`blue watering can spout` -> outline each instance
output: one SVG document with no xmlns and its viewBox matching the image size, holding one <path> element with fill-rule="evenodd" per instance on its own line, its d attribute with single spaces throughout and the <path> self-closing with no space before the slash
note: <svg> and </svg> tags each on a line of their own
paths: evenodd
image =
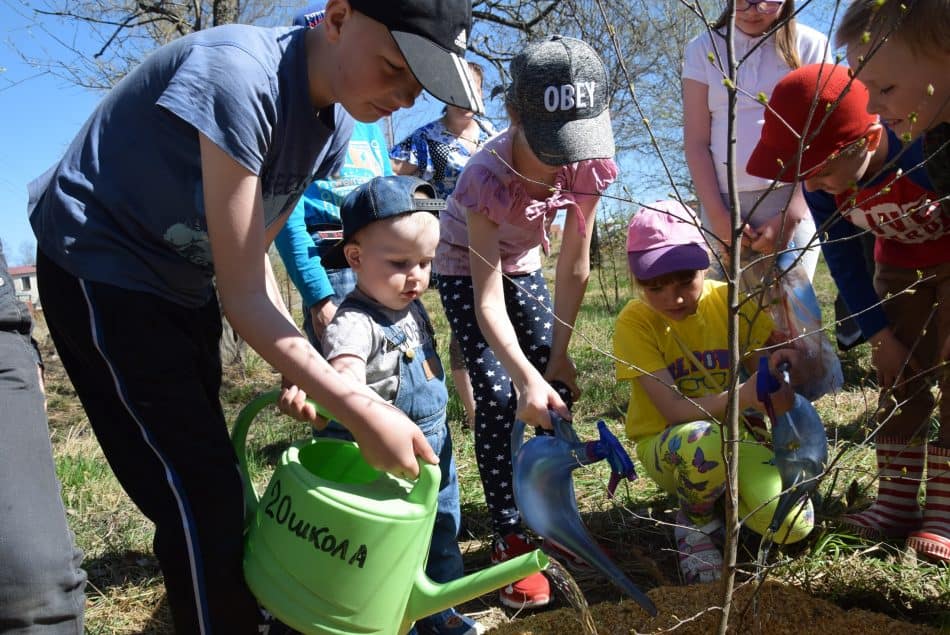
<svg viewBox="0 0 950 635">
<path fill-rule="evenodd" d="M 516 420 L 512 433 L 513 485 L 516 504 L 526 525 L 539 535 L 574 553 L 599 570 L 652 615 L 656 616 L 657 610 L 650 598 L 640 591 L 595 542 L 582 523 L 575 498 L 572 471 L 578 467 L 606 459 L 611 467 L 611 476 L 608 485 L 608 497 L 613 495 L 621 479 L 635 480 L 637 476 L 632 461 L 617 438 L 611 433 L 603 421 L 598 422 L 599 440 L 582 442 L 571 425 L 555 413 L 550 412 L 555 435 L 538 435 L 524 442 L 526 424 Z"/>
<path fill-rule="evenodd" d="M 820 417 L 812 404 L 801 395 L 796 394 L 793 407 L 782 415 L 776 416 L 771 400 L 771 394 L 778 390 L 782 384 L 770 373 L 767 356 L 759 359 L 759 371 L 757 377 L 757 397 L 765 406 L 772 423 L 772 440 L 775 456 L 775 462 L 780 474 L 783 492 L 779 500 L 768 529 L 772 533 L 776 532 L 798 503 L 817 489 L 819 478 L 823 473 L 828 461 L 828 445 L 826 432 Z M 786 383 L 788 379 L 787 369 L 783 369 Z"/>
</svg>

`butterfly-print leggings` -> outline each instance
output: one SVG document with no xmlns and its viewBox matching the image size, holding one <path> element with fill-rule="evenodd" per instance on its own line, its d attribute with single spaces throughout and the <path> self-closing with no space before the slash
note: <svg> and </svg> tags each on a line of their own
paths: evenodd
<svg viewBox="0 0 950 635">
<path fill-rule="evenodd" d="M 637 444 L 637 453 L 648 475 L 665 491 L 677 497 L 683 510 L 693 524 L 702 525 L 708 523 L 717 512 L 715 503 L 725 490 L 726 472 L 722 451 L 722 441 L 719 424 L 708 421 L 696 421 L 667 427 L 662 433 L 642 439 Z M 779 473 L 774 464 L 774 453 L 766 446 L 748 436 L 740 442 L 738 479 L 739 517 L 744 524 L 757 533 L 764 535 L 773 515 L 782 487 Z M 793 509 L 775 535 L 775 542 L 794 543 L 808 535 L 814 526 L 814 514 L 811 501 L 807 499 L 804 505 Z"/>
</svg>

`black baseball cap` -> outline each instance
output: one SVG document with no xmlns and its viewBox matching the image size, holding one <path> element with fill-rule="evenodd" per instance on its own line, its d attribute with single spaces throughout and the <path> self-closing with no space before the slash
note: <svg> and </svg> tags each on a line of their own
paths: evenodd
<svg viewBox="0 0 950 635">
<path fill-rule="evenodd" d="M 442 102 L 479 113 L 484 112 L 480 90 L 470 74 L 464 57 L 472 22 L 471 0 L 350 0 L 351 7 L 385 25 L 389 30 L 414 76 L 427 91 Z"/>
<path fill-rule="evenodd" d="M 342 248 L 362 229 L 376 221 L 422 211 L 429 212 L 437 216 L 445 207 L 445 201 L 438 198 L 432 185 L 417 177 L 395 175 L 375 177 L 350 192 L 340 206 L 340 214 L 343 225 L 343 238 L 320 258 L 325 269 L 340 269 L 349 267 Z M 424 192 L 429 198 L 418 198 L 414 195 L 418 192 Z"/>
</svg>

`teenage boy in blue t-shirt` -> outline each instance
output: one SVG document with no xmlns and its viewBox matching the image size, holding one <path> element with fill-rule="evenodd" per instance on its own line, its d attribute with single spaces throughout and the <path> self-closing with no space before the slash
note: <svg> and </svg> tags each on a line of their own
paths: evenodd
<svg viewBox="0 0 950 635">
<path fill-rule="evenodd" d="M 300 405 L 309 392 L 351 430 L 370 464 L 407 477 L 417 474 L 417 455 L 430 463 L 438 460 L 413 422 L 360 384 L 336 373 L 298 331 L 278 296 L 266 250 L 307 184 L 338 167 L 350 134 L 341 110 L 366 123 L 413 104 L 423 86 L 446 103 L 481 109 L 461 57 L 471 25 L 471 0 L 329 0 L 323 23 L 312 29 L 229 25 L 195 33 L 160 47 L 105 97 L 55 167 L 30 185 L 31 222 L 38 239 L 38 273 L 45 314 L 53 340 L 113 470 L 132 499 L 156 525 L 154 549 L 161 565 L 177 633 L 258 633 L 259 611 L 242 577 L 243 492 L 220 401 L 219 310 L 215 292 L 234 329 L 293 386 L 282 405 L 299 417 L 314 414 Z"/>
</svg>

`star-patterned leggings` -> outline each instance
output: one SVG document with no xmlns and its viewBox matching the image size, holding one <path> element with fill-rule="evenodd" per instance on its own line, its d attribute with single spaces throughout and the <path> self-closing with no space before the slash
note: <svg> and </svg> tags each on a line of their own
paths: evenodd
<svg viewBox="0 0 950 635">
<path fill-rule="evenodd" d="M 489 346 L 477 323 L 472 278 L 465 276 L 440 276 L 439 293 L 451 328 L 461 347 L 473 388 L 476 405 L 475 445 L 478 467 L 494 531 L 501 537 L 521 530 L 520 515 L 515 505 L 512 491 L 511 428 L 515 418 L 517 402 L 513 385 L 504 367 Z M 553 330 L 553 314 L 550 295 L 540 270 L 529 274 L 506 276 L 503 283 L 506 308 L 522 349 L 529 361 L 543 374 L 548 361 Z"/>
</svg>

